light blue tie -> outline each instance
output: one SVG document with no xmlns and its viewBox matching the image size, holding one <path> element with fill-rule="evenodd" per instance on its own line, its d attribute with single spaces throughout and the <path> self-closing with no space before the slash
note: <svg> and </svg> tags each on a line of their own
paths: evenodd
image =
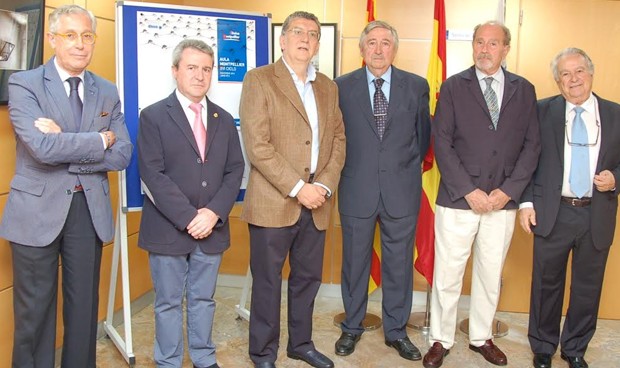
<svg viewBox="0 0 620 368">
<path fill-rule="evenodd" d="M 574 107 L 575 115 L 572 126 L 571 141 L 571 165 L 570 169 L 569 182 L 571 190 L 578 198 L 582 198 L 590 189 L 592 185 L 590 180 L 589 157 L 588 136 L 585 123 L 581 116 L 584 110 L 581 106 Z"/>
</svg>

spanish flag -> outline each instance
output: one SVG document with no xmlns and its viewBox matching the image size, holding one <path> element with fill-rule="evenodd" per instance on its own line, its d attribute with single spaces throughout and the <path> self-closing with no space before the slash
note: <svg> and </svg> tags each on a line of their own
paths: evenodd
<svg viewBox="0 0 620 368">
<path fill-rule="evenodd" d="M 415 269 L 425 277 L 428 283 L 432 286 L 434 262 L 434 242 L 435 238 L 434 229 L 435 205 L 440 179 L 440 174 L 435 161 L 433 143 L 432 143 L 424 159 L 423 166 L 421 205 L 416 232 L 416 250 L 417 256 L 414 263 Z M 441 85 L 446 77 L 446 43 L 445 10 L 444 0 L 435 0 L 433 35 L 431 47 L 431 52 L 427 74 L 427 78 L 430 89 L 430 114 L 434 115 Z"/>
<path fill-rule="evenodd" d="M 381 285 L 381 243 L 379 233 L 376 228 L 375 235 L 373 245 L 373 249 L 371 257 L 371 261 L 370 278 L 368 288 L 368 294 L 372 293 L 375 290 Z M 367 22 L 369 23 L 375 20 L 375 0 L 367 0 Z M 362 60 L 362 66 L 366 65 Z"/>
</svg>

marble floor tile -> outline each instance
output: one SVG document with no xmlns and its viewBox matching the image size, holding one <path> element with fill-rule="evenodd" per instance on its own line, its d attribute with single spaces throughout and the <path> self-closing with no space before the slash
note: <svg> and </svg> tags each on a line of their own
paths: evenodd
<svg viewBox="0 0 620 368">
<path fill-rule="evenodd" d="M 320 296 L 316 299 L 313 339 L 317 349 L 331 358 L 337 367 L 348 368 L 381 368 L 422 367 L 421 362 L 412 362 L 400 358 L 394 349 L 387 347 L 384 343 L 383 331 L 379 329 L 364 333 L 353 354 L 344 358 L 334 354 L 334 344 L 340 334 L 340 330 L 333 323 L 333 316 L 342 311 L 342 303 L 339 297 Z M 241 288 L 219 286 L 216 293 L 217 304 L 213 338 L 217 346 L 217 361 L 222 368 L 234 368 L 253 367 L 248 355 L 248 322 L 238 317 L 235 307 L 239 302 Z M 508 367 L 528 368 L 532 366 L 532 356 L 527 340 L 527 314 L 498 312 L 496 317 L 509 325 L 509 334 L 494 341 L 508 356 Z M 592 368 L 620 368 L 620 321 L 599 320 L 598 328 L 585 357 Z M 133 345 L 136 358 L 135 367 L 149 368 L 155 366 L 152 357 L 154 333 L 152 304 L 133 315 L 132 322 Z M 467 335 L 457 329 L 455 345 L 444 361 L 443 368 L 479 368 L 494 367 L 478 354 L 469 350 Z M 115 368 L 128 366 L 110 339 L 104 337 L 97 342 L 97 362 L 99 368 Z M 303 362 L 292 360 L 286 357 L 286 345 L 287 341 L 285 300 L 283 296 L 282 321 L 282 330 L 280 342 L 280 349 L 276 365 L 281 368 L 304 368 L 310 366 Z M 429 346 L 427 335 L 410 328 L 407 334 L 424 355 Z M 368 307 L 369 312 L 380 315 L 381 308 L 379 300 L 371 300 Z M 553 359 L 553 367 L 567 367 L 566 362 L 562 361 L 558 352 Z M 191 368 L 192 364 L 186 351 L 183 368 Z M 467 316 L 467 310 L 459 310 L 459 321 Z M 123 332 L 122 325 L 117 327 L 117 331 Z"/>
</svg>

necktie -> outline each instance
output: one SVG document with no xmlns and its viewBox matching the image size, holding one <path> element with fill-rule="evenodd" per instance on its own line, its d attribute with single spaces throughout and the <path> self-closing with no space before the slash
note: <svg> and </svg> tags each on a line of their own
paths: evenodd
<svg viewBox="0 0 620 368">
<path fill-rule="evenodd" d="M 376 78 L 374 81 L 375 87 L 375 91 L 373 99 L 373 104 L 374 108 L 373 112 L 378 133 L 380 140 L 382 140 L 384 132 L 386 127 L 388 106 L 388 102 L 381 88 L 384 82 L 384 80 L 380 78 Z"/>
<path fill-rule="evenodd" d="M 190 108 L 195 114 L 195 118 L 193 124 L 193 131 L 196 142 L 200 152 L 201 159 L 205 160 L 206 136 L 206 130 L 204 125 L 202 121 L 202 106 L 199 102 L 190 104 Z"/>
<path fill-rule="evenodd" d="M 66 80 L 69 82 L 70 88 L 69 100 L 72 111 L 74 118 L 74 124 L 78 131 L 81 125 L 83 104 L 79 96 L 78 89 L 79 84 L 82 80 L 78 77 L 71 77 Z"/>
<path fill-rule="evenodd" d="M 581 106 L 574 107 L 575 117 L 573 121 L 571 136 L 571 164 L 569 178 L 570 190 L 579 198 L 583 197 L 588 191 L 592 185 L 590 180 L 589 157 L 588 136 L 584 120 L 582 119 L 581 115 L 584 110 Z"/>
<path fill-rule="evenodd" d="M 497 96 L 491 85 L 494 79 L 493 77 L 486 77 L 484 79 L 486 83 L 486 88 L 483 95 L 487 104 L 492 121 L 495 130 L 496 131 L 499 118 L 499 108 Z"/>
</svg>

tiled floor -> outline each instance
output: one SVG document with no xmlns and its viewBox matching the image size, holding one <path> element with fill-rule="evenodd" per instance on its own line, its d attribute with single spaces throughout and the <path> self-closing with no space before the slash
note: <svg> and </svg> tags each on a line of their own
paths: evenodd
<svg viewBox="0 0 620 368">
<path fill-rule="evenodd" d="M 377 368 L 422 367 L 421 362 L 412 362 L 400 358 L 395 350 L 384 345 L 383 331 L 379 329 L 365 333 L 358 344 L 355 352 L 347 357 L 335 356 L 334 344 L 341 332 L 333 323 L 333 316 L 342 311 L 342 303 L 339 297 L 319 296 L 316 301 L 314 331 L 313 337 L 316 347 L 334 361 L 336 367 Z M 240 368 L 253 366 L 248 356 L 248 322 L 237 318 L 235 307 L 239 302 L 241 288 L 219 286 L 216 293 L 217 304 L 213 338 L 217 345 L 217 361 L 222 368 Z M 592 368 L 620 368 L 620 321 L 599 320 L 597 331 L 586 354 L 586 359 Z M 514 313 L 498 313 L 497 317 L 508 324 L 510 328 L 508 336 L 494 340 L 508 357 L 508 367 L 532 367 L 532 357 L 527 340 L 527 315 Z M 155 367 L 152 357 L 153 341 L 153 311 L 152 304 L 134 315 L 132 323 L 134 353 L 136 358 L 135 367 Z M 468 349 L 467 335 L 457 330 L 457 342 L 444 362 L 444 368 L 465 368 L 494 367 L 477 354 Z M 97 350 L 98 368 L 114 368 L 128 366 L 109 338 L 101 338 L 98 343 Z M 285 349 L 287 340 L 285 308 L 282 308 L 282 321 L 283 325 L 278 358 L 276 365 L 281 368 L 310 367 L 307 364 L 287 358 Z M 409 329 L 409 337 L 424 355 L 429 346 L 427 336 L 413 329 Z M 380 301 L 370 299 L 369 312 L 380 315 Z M 567 367 L 566 363 L 561 360 L 558 352 L 553 359 L 554 367 Z M 192 367 L 191 362 L 186 354 L 183 367 Z M 466 317 L 467 310 L 459 310 L 459 317 Z M 119 326 L 117 331 L 122 332 L 123 328 Z"/>
</svg>

